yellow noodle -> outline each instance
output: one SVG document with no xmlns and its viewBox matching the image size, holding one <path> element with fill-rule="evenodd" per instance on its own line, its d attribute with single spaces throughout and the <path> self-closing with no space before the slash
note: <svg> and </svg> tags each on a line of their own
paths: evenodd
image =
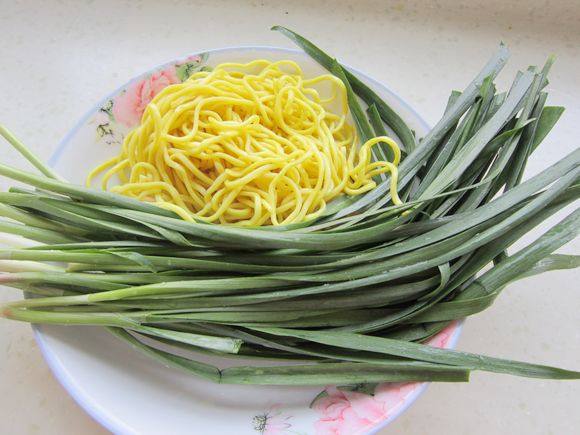
<svg viewBox="0 0 580 435">
<path fill-rule="evenodd" d="M 127 135 L 119 155 L 97 166 L 87 177 L 87 186 L 100 174 L 102 187 L 106 189 L 109 178 L 116 176 L 120 182 L 111 191 L 153 203 L 190 221 L 195 219 L 231 225 L 259 226 L 264 225 L 284 225 L 316 218 L 323 213 L 328 203 L 341 194 L 358 195 L 377 187 L 373 177 L 383 173 L 390 173 L 390 193 L 395 204 L 401 203 L 397 193 L 397 169 L 401 156 L 399 146 L 389 137 L 376 137 L 359 146 L 353 127 L 346 121 L 349 116 L 346 91 L 343 83 L 336 76 L 324 75 L 306 79 L 299 65 L 289 60 L 275 62 L 257 60 L 246 64 L 223 63 L 211 71 L 196 72 L 185 82 L 166 87 L 147 106 L 139 125 Z M 371 147 L 384 143 L 393 151 L 393 162 L 372 161 Z"/>
</svg>

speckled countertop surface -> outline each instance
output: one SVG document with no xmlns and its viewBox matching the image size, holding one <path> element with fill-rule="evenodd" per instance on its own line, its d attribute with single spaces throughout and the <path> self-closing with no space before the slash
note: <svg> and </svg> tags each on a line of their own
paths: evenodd
<svg viewBox="0 0 580 435">
<path fill-rule="evenodd" d="M 450 89 L 466 84 L 501 39 L 512 48 L 513 58 L 503 75 L 504 85 L 516 69 L 541 62 L 550 51 L 559 55 L 550 84 L 551 103 L 565 105 L 568 110 L 544 148 L 549 151 L 529 164 L 532 173 L 579 145 L 577 128 L 580 123 L 580 2 L 573 0 L 549 1 L 422 1 L 402 2 L 374 1 L 142 1 L 5 1 L 0 8 L 0 121 L 11 128 L 46 159 L 66 132 L 93 103 L 132 76 L 166 60 L 206 48 L 245 44 L 290 45 L 287 40 L 267 30 L 273 24 L 285 24 L 303 33 L 346 62 L 387 83 L 431 123 L 437 120 Z M 580 384 L 515 378 L 499 375 L 475 374 L 467 385 L 432 385 L 424 396 L 384 434 L 573 434 L 580 428 Z M 567 271 L 529 279 L 510 286 L 491 309 L 467 322 L 459 345 L 461 349 L 578 369 L 580 358 L 580 302 L 577 271 Z M 60 387 L 41 357 L 28 325 L 0 321 L 0 434 L 102 434 L 106 431 L 93 422 Z M 1 162 L 22 164 L 13 153 L 2 146 Z M 1 289 L 0 302 L 17 297 L 17 293 Z M 563 251 L 579 253 L 579 242 L 568 245 Z"/>
</svg>

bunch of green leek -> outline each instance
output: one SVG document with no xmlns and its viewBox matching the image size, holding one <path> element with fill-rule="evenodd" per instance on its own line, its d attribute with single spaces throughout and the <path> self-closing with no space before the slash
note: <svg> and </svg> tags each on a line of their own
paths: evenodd
<svg viewBox="0 0 580 435">
<path fill-rule="evenodd" d="M 466 381 L 472 369 L 548 379 L 579 379 L 580 372 L 435 348 L 422 344 L 450 323 L 487 309 L 509 282 L 542 272 L 579 266 L 579 257 L 552 253 L 578 234 L 580 210 L 575 210 L 534 242 L 508 256 L 507 249 L 533 228 L 580 197 L 580 148 L 527 181 L 521 181 L 527 161 L 560 117 L 563 108 L 547 106 L 545 88 L 552 58 L 540 69 L 533 66 L 518 74 L 508 92 L 497 92 L 493 81 L 508 59 L 504 45 L 463 92 L 452 92 L 442 118 L 424 138 L 417 139 L 404 120 L 359 79 L 307 40 L 285 28 L 275 27 L 346 84 L 352 116 L 362 140 L 392 132 L 405 153 L 400 168 L 399 191 L 405 205 L 394 206 L 389 197 L 389 181 L 386 177 L 368 194 L 334 201 L 324 216 L 312 222 L 284 227 L 241 228 L 183 221 L 168 211 L 129 198 L 68 183 L 43 164 L 3 127 L 0 133 L 40 171 L 40 176 L 0 164 L 0 174 L 30 186 L 0 193 L 0 231 L 35 241 L 34 246 L 0 250 L 0 283 L 23 290 L 29 298 L 2 307 L 3 317 L 35 323 L 71 325 L 100 325 L 152 357 L 212 381 L 226 383 L 294 385 L 368 383 L 394 381 Z M 281 364 L 240 366 L 222 369 L 198 360 L 199 353 L 215 356 L 280 360 Z M 388 147 L 378 150 L 376 158 L 390 158 Z"/>
</svg>

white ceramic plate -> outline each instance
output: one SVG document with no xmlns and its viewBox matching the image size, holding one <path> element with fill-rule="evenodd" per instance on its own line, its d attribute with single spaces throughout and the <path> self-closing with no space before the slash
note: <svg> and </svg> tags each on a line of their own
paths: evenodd
<svg viewBox="0 0 580 435">
<path fill-rule="evenodd" d="M 96 420 L 112 432 L 123 434 L 288 434 L 356 434 L 373 432 L 385 426 L 403 412 L 425 388 L 425 384 L 382 384 L 373 389 L 355 390 L 328 388 L 298 388 L 216 385 L 196 378 L 172 368 L 167 368 L 141 354 L 101 329 L 84 327 L 44 327 L 36 327 L 36 336 L 45 358 L 55 375 L 76 401 Z M 136 121 L 144 104 L 164 86 L 182 80 L 190 73 L 206 64 L 211 66 L 224 62 L 245 62 L 258 58 L 273 60 L 290 59 L 297 61 L 308 76 L 326 72 L 301 51 L 269 47 L 236 47 L 209 51 L 164 64 L 130 81 L 103 100 L 80 121 L 63 140 L 50 163 L 69 180 L 81 183 L 90 168 L 116 153 L 123 136 Z M 427 125 L 410 107 L 385 86 L 357 71 L 352 71 L 382 96 L 409 124 L 421 137 L 427 130 Z M 459 334 L 459 324 L 453 324 L 434 339 L 434 345 L 452 348 Z"/>
</svg>

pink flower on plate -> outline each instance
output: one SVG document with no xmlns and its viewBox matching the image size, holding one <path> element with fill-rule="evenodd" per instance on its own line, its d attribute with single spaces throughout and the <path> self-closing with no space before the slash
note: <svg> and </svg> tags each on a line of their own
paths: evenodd
<svg viewBox="0 0 580 435">
<path fill-rule="evenodd" d="M 282 435 L 286 433 L 289 428 L 291 428 L 291 424 L 287 421 L 291 420 L 291 416 L 283 416 L 280 410 L 280 405 L 275 405 L 270 407 L 269 411 L 263 414 L 257 415 L 253 418 L 254 429 L 263 435 Z"/>
<path fill-rule="evenodd" d="M 395 413 L 401 405 L 403 405 L 408 396 L 417 388 L 417 383 L 383 383 L 376 386 L 374 394 L 375 400 L 380 401 L 389 412 L 389 414 Z"/>
<path fill-rule="evenodd" d="M 315 401 L 312 407 L 315 411 L 321 414 L 321 418 L 315 423 L 315 431 L 317 435 L 353 435 L 358 434 L 384 420 L 387 416 L 388 409 L 383 402 L 370 395 L 355 391 L 341 390 L 335 387 L 327 387 L 325 391 L 326 395 Z"/>
<path fill-rule="evenodd" d="M 170 66 L 165 69 L 154 73 L 149 77 L 131 84 L 126 91 L 115 98 L 112 111 L 115 119 L 129 127 L 132 127 L 138 124 L 147 105 L 161 90 L 168 86 L 179 82 L 174 66 Z"/>
<path fill-rule="evenodd" d="M 362 392 L 343 390 L 336 387 L 326 387 L 324 395 L 314 401 L 311 408 L 321 415 L 314 427 L 316 435 L 355 435 L 363 433 L 382 422 L 401 407 L 418 386 L 418 383 L 382 383 L 375 387 L 373 394 L 366 394 Z M 453 322 L 425 343 L 431 346 L 444 348 L 448 346 L 453 334 L 457 327 L 457 322 Z"/>
<path fill-rule="evenodd" d="M 457 327 L 457 322 L 452 322 L 441 331 L 437 334 L 429 339 L 426 344 L 433 347 L 444 348 L 448 347 L 448 343 Z"/>
</svg>

